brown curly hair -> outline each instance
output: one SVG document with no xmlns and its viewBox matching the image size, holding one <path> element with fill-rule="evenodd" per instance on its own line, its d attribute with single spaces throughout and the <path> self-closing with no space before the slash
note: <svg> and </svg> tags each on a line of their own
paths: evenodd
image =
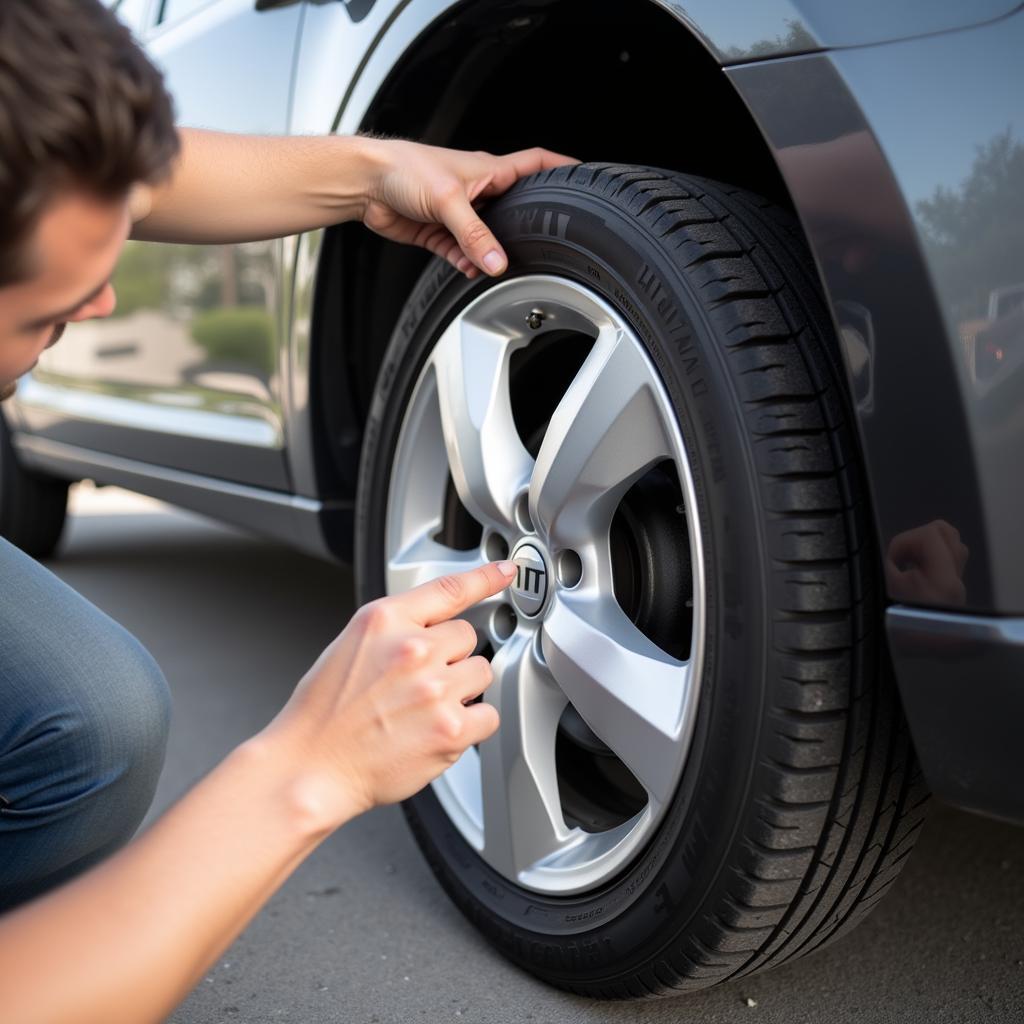
<svg viewBox="0 0 1024 1024">
<path fill-rule="evenodd" d="M 32 271 L 28 243 L 37 221 L 53 197 L 64 188 L 80 188 L 106 200 L 123 196 L 137 182 L 154 184 L 166 176 L 179 147 L 171 103 L 161 75 L 138 46 L 131 34 L 99 0 L 0 0 L 0 287 L 26 278 Z"/>
</svg>

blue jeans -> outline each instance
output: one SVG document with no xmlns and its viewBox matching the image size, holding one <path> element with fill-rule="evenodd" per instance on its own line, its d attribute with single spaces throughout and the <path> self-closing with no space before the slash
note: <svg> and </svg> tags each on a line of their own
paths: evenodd
<svg viewBox="0 0 1024 1024">
<path fill-rule="evenodd" d="M 0 538 L 0 911 L 6 910 L 74 876 L 111 853 L 130 838 L 147 812 L 163 762 L 170 714 L 169 691 L 161 671 L 144 647 L 126 630 L 22 551 Z"/>
</svg>

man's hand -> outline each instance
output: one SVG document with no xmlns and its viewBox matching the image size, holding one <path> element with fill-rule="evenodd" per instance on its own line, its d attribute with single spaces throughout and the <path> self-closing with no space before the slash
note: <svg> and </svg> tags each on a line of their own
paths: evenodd
<svg viewBox="0 0 1024 1024">
<path fill-rule="evenodd" d="M 483 656 L 470 656 L 478 640 L 471 624 L 452 617 L 507 586 L 515 572 L 510 563 L 492 563 L 465 573 L 440 578 L 402 594 L 379 599 L 360 608 L 341 634 L 331 643 L 301 681 L 287 705 L 264 732 L 263 738 L 295 760 L 306 806 L 328 829 L 374 806 L 399 801 L 413 794 L 455 762 L 466 748 L 489 737 L 498 727 L 498 713 L 488 703 L 467 704 L 492 682 L 491 664 Z"/>
<path fill-rule="evenodd" d="M 451 617 L 508 585 L 514 573 L 498 563 L 430 582 L 404 594 L 378 600 L 362 608 L 303 678 L 285 709 L 258 735 L 242 744 L 129 846 L 78 878 L 0 918 L 0 977 L 4 978 L 3 1019 L 28 1024 L 73 1021 L 83 1024 L 128 1024 L 163 1020 L 301 861 L 338 825 L 368 807 L 408 797 L 450 765 L 469 745 L 486 739 L 498 727 L 497 713 L 489 704 L 464 704 L 487 686 L 492 674 L 487 660 L 470 656 L 476 637 L 468 623 Z M 52 984 L 56 964 L 61 983 Z"/>
<path fill-rule="evenodd" d="M 184 128 L 180 129 L 182 150 L 169 181 L 132 197 L 132 238 L 151 241 L 229 244 L 290 235 L 357 219 L 391 241 L 418 245 L 447 260 L 472 279 L 482 270 L 496 276 L 508 266 L 505 254 L 474 208 L 475 203 L 504 193 L 519 177 L 579 161 L 541 148 L 528 149 L 503 156 L 446 149 L 406 141 L 357 136 L 262 137 Z"/>
<path fill-rule="evenodd" d="M 538 147 L 497 157 L 487 153 L 450 150 L 406 141 L 367 139 L 379 170 L 370 184 L 363 222 L 367 227 L 392 241 L 422 246 L 472 278 L 481 271 L 497 276 L 507 268 L 507 257 L 496 239 L 477 214 L 473 203 L 502 194 L 522 176 L 580 161 Z"/>
</svg>

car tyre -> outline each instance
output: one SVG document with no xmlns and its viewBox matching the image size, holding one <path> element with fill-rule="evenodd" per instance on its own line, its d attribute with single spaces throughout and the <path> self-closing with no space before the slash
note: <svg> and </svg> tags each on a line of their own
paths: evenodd
<svg viewBox="0 0 1024 1024">
<path fill-rule="evenodd" d="M 68 481 L 28 470 L 19 463 L 10 438 L 10 432 L 4 419 L 0 415 L 0 535 L 34 558 L 44 558 L 53 554 L 61 537 L 65 521 L 69 485 Z"/>
<path fill-rule="evenodd" d="M 512 960 L 554 985 L 595 997 L 638 997 L 700 988 L 794 959 L 842 935 L 863 918 L 891 886 L 916 839 L 927 799 L 885 654 L 878 555 L 835 335 L 801 231 L 791 213 L 739 188 L 650 167 L 587 164 L 553 170 L 521 181 L 484 214 L 509 254 L 508 281 L 531 275 L 565 281 L 613 306 L 645 349 L 675 413 L 689 459 L 704 567 L 704 652 L 699 694 L 685 764 L 657 828 L 621 869 L 589 888 L 563 895 L 524 885 L 486 861 L 430 786 L 404 804 L 411 829 L 441 885 L 476 927 Z M 388 586 L 387 525 L 398 441 L 427 358 L 448 324 L 496 284 L 489 280 L 468 281 L 438 261 L 426 270 L 402 312 L 381 367 L 366 428 L 356 514 L 356 569 L 360 602 L 385 594 Z"/>
</svg>

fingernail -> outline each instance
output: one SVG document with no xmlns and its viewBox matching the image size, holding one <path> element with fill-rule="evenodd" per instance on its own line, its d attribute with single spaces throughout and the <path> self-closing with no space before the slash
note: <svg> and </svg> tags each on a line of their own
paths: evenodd
<svg viewBox="0 0 1024 1024">
<path fill-rule="evenodd" d="M 510 578 L 516 574 L 516 565 L 511 561 L 502 561 L 497 563 L 497 567 L 502 574 Z"/>
<path fill-rule="evenodd" d="M 484 265 L 489 272 L 493 274 L 501 273 L 505 266 L 505 261 L 501 254 L 496 250 L 492 250 L 485 255 L 483 259 Z"/>
</svg>

